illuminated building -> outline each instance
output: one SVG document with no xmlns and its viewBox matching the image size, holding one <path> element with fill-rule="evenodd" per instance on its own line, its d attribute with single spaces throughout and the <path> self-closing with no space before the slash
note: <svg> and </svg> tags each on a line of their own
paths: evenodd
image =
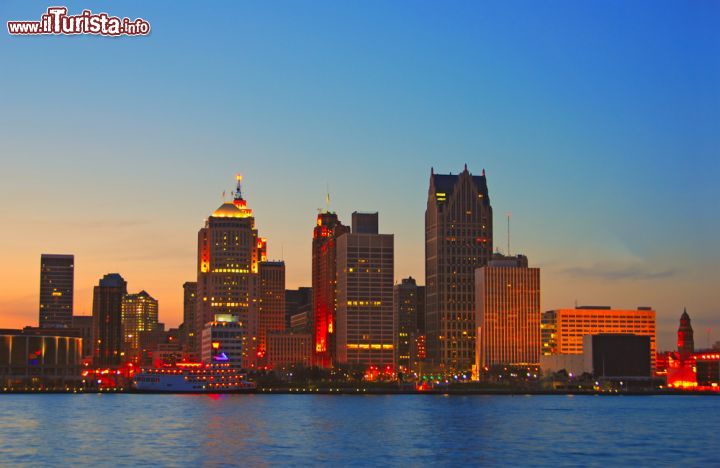
<svg viewBox="0 0 720 468">
<path fill-rule="evenodd" d="M 277 369 L 297 364 L 308 367 L 312 364 L 312 356 L 313 336 L 309 333 L 301 333 L 269 331 L 266 339 L 268 344 L 267 353 L 267 366 L 272 369 Z"/>
<path fill-rule="evenodd" d="M 127 292 L 127 283 L 118 273 L 112 273 L 104 276 L 94 288 L 93 299 L 93 336 L 94 344 L 93 359 L 96 367 L 119 366 L 122 362 L 122 350 L 123 346 L 122 329 L 122 301 Z"/>
<path fill-rule="evenodd" d="M 39 328 L 71 327 L 73 309 L 74 255 L 41 254 L 40 288 L 39 323 Z"/>
<path fill-rule="evenodd" d="M 245 364 L 248 360 L 246 344 L 250 338 L 246 334 L 246 328 L 236 315 L 219 314 L 215 316 L 214 321 L 206 323 L 203 330 L 201 342 L 203 347 L 201 354 L 201 360 L 205 363 L 227 363 L 234 368 L 244 368 Z M 250 352 L 254 351 L 253 347 Z"/>
<path fill-rule="evenodd" d="M 307 320 L 311 316 L 313 304 L 313 296 L 311 287 L 301 287 L 295 290 L 291 290 L 287 289 L 285 292 L 285 307 L 286 329 L 292 329 L 291 319 L 293 316 L 304 313 Z"/>
<path fill-rule="evenodd" d="M 336 337 L 338 362 L 342 364 L 358 364 L 394 370 L 395 361 L 396 324 L 394 318 L 393 295 L 394 261 L 394 236 L 390 234 L 378 234 L 377 229 L 377 213 L 367 214 L 353 213 L 352 232 L 344 234 L 337 238 L 337 330 Z"/>
<path fill-rule="evenodd" d="M 241 191 L 241 179 L 239 175 L 233 202 L 224 203 L 212 213 L 198 234 L 197 287 L 195 326 L 196 345 L 199 355 L 208 350 L 209 343 L 202 343 L 206 323 L 213 322 L 216 314 L 234 315 L 238 316 L 247 340 L 244 350 L 244 365 L 248 368 L 255 366 L 256 354 L 257 311 L 253 304 L 258 279 L 259 263 L 266 260 L 266 241 L 258 235 L 252 210 L 248 208 Z"/>
<path fill-rule="evenodd" d="M 469 370 L 475 359 L 475 270 L 489 263 L 493 249 L 493 234 L 492 213 L 485 174 L 474 176 L 466 168 L 460 175 L 442 175 L 431 172 L 425 221 L 426 327 L 428 358 L 449 370 Z"/>
<path fill-rule="evenodd" d="M 632 334 L 649 337 L 652 368 L 655 369 L 656 335 L 655 311 L 648 307 L 640 307 L 636 310 L 614 310 L 607 306 L 582 306 L 572 309 L 560 309 L 543 312 L 543 350 L 554 350 L 553 354 L 583 354 L 583 336 L 603 333 L 620 334 Z"/>
<path fill-rule="evenodd" d="M 122 303 L 122 328 L 124 361 L 139 364 L 141 359 L 140 334 L 144 332 L 151 332 L 158 329 L 158 302 L 144 290 L 136 294 L 128 294 L 124 296 Z"/>
<path fill-rule="evenodd" d="M 195 327 L 195 318 L 197 287 L 197 282 L 185 282 L 183 285 L 183 336 L 182 340 L 183 344 L 183 351 L 192 356 L 196 356 L 197 350 Z"/>
<path fill-rule="evenodd" d="M 495 254 L 489 264 L 477 270 L 475 299 L 477 308 L 478 346 L 477 368 L 499 365 L 538 365 L 541 346 L 540 333 L 540 270 L 536 268 L 529 268 L 527 257 L 520 255 L 511 257 Z"/>
<path fill-rule="evenodd" d="M 22 389 L 26 387 L 46 387 L 62 389 L 69 387 L 75 388 L 81 386 L 82 348 L 82 339 L 78 336 L 71 336 L 74 332 L 50 329 L 32 329 L 21 330 L 0 329 L 0 387 Z"/>
<path fill-rule="evenodd" d="M 677 334 L 677 340 L 678 351 L 681 360 L 684 360 L 691 356 L 694 352 L 694 336 L 690 318 L 686 310 L 686 308 L 680 318 L 680 322 Z"/>
<path fill-rule="evenodd" d="M 411 277 L 400 280 L 400 284 L 394 286 L 394 300 L 395 318 L 397 325 L 397 363 L 400 368 L 410 368 L 412 343 L 420 333 L 419 317 L 423 311 L 424 288 L 418 287 L 415 279 Z"/>
<path fill-rule="evenodd" d="M 314 358 L 316 365 L 324 367 L 331 366 L 336 359 L 336 344 L 335 339 L 337 299 L 336 294 L 337 272 L 337 237 L 349 232 L 349 228 L 341 223 L 335 213 L 326 211 L 318 214 L 315 227 L 313 231 L 312 252 L 312 311 L 311 318 L 314 331 Z"/>
<path fill-rule="evenodd" d="M 271 331 L 285 331 L 286 327 L 285 314 L 285 264 L 281 261 L 266 261 L 259 263 L 259 273 L 258 277 L 259 285 L 255 305 L 257 309 L 257 322 L 258 356 L 263 357 L 267 350 L 267 333 Z"/>
</svg>

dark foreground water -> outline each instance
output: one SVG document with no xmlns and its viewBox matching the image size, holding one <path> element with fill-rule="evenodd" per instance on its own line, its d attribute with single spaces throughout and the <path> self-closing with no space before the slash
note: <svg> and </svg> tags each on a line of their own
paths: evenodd
<svg viewBox="0 0 720 468">
<path fill-rule="evenodd" d="M 338 465 L 475 465 L 479 464 L 552 465 L 660 465 L 720 466 L 720 398 L 693 396 L 606 397 L 594 396 L 452 396 L 406 395 L 378 396 L 266 395 L 183 396 L 179 395 L 86 395 L 0 395 L 0 465 L 57 465 L 84 464 L 115 465 L 237 465 L 280 464 L 307 465 L 315 463 Z"/>
</svg>

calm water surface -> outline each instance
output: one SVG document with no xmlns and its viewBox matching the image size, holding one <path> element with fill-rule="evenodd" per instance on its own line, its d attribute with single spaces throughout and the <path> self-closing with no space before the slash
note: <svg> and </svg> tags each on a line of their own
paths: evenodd
<svg viewBox="0 0 720 468">
<path fill-rule="evenodd" d="M 563 465 L 660 465 L 720 466 L 720 398 L 692 396 L 614 397 L 582 396 L 453 396 L 405 395 L 383 396 L 255 395 L 198 396 L 164 395 L 86 395 L 0 395 L 0 465 L 55 465 L 86 464 L 115 465 L 252 465 L 325 463 L 335 465 L 466 465 L 470 464 Z"/>
</svg>

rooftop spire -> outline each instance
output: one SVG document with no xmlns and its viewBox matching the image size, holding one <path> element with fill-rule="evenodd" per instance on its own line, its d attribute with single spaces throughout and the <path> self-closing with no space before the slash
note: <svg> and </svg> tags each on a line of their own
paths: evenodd
<svg viewBox="0 0 720 468">
<path fill-rule="evenodd" d="M 236 179 L 237 183 L 236 190 L 234 196 L 234 200 L 237 201 L 243 200 L 242 193 L 241 185 L 242 179 L 242 175 L 238 173 L 237 175 L 236 173 Z"/>
</svg>

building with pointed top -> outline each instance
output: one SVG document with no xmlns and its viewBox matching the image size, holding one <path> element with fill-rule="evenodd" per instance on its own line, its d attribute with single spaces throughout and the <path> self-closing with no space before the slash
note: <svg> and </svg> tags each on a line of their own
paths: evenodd
<svg viewBox="0 0 720 468">
<path fill-rule="evenodd" d="M 493 220 L 485 172 L 478 176 L 471 175 L 466 166 L 459 175 L 437 174 L 431 169 L 425 219 L 426 333 L 427 358 L 442 369 L 463 371 L 470 369 L 475 359 L 475 270 L 488 264 L 493 251 Z"/>
<path fill-rule="evenodd" d="M 685 308 L 680 320 L 677 335 L 677 341 L 678 351 L 681 361 L 683 361 L 692 356 L 695 351 L 694 344 L 694 335 L 691 323 L 691 320 Z"/>
<path fill-rule="evenodd" d="M 194 335 L 197 355 L 202 356 L 205 348 L 203 331 L 206 324 L 216 322 L 217 315 L 238 317 L 238 322 L 243 333 L 243 367 L 250 368 L 255 366 L 257 357 L 257 311 L 254 305 L 259 271 L 259 264 L 266 260 L 266 240 L 258 235 L 253 214 L 242 195 L 241 186 L 242 177 L 237 175 L 237 188 L 232 202 L 225 202 L 208 217 L 204 227 L 198 231 L 197 286 Z"/>
</svg>

